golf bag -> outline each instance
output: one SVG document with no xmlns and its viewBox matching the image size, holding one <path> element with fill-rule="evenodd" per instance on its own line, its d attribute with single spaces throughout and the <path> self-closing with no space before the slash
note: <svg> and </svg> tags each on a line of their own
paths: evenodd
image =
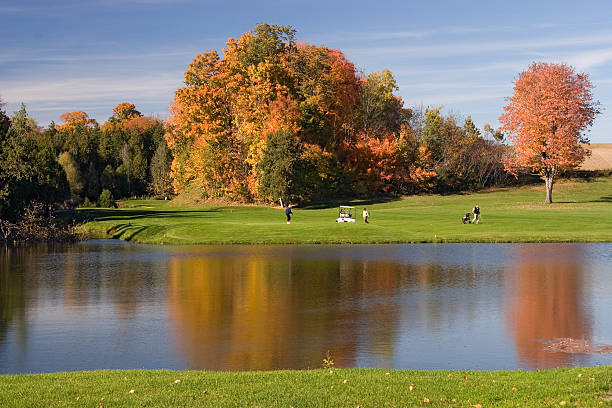
<svg viewBox="0 0 612 408">
<path fill-rule="evenodd" d="M 471 223 L 470 216 L 471 218 L 471 214 L 470 213 L 466 213 L 464 217 L 462 217 L 462 221 L 464 225 L 467 221 L 467 223 Z"/>
</svg>

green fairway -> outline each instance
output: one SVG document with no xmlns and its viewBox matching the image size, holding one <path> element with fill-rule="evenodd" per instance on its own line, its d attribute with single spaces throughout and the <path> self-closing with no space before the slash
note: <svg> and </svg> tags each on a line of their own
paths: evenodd
<svg viewBox="0 0 612 408">
<path fill-rule="evenodd" d="M 148 371 L 106 371 L 0 376 L 0 407 L 40 407 L 44 406 L 73 407 L 355 407 L 382 407 L 417 406 L 440 407 L 524 407 L 557 406 L 600 407 L 612 405 L 612 367 L 597 367 L 551 370 L 534 372 L 512 371 L 422 371 L 368 369 L 326 369 L 299 371 L 250 372 Z"/>
<path fill-rule="evenodd" d="M 299 243 L 382 243 L 405 242 L 537 242 L 612 241 L 612 176 L 587 181 L 583 180 L 562 181 L 555 186 L 553 198 L 556 203 L 544 205 L 544 185 L 500 189 L 470 194 L 413 196 L 392 200 L 373 202 L 356 201 L 330 204 L 318 207 L 295 208 L 291 224 L 287 226 L 283 209 L 258 206 L 218 206 L 181 208 L 173 206 L 171 201 L 152 201 L 136 200 L 123 202 L 120 209 L 88 209 L 80 211 L 93 220 L 82 226 L 83 230 L 97 237 L 112 237 L 136 242 L 162 244 Z M 337 204 L 355 205 L 357 223 L 336 223 Z M 482 217 L 480 224 L 462 224 L 461 219 L 477 202 L 480 206 Z M 364 224 L 360 212 L 365 205 L 372 216 L 370 224 Z"/>
</svg>

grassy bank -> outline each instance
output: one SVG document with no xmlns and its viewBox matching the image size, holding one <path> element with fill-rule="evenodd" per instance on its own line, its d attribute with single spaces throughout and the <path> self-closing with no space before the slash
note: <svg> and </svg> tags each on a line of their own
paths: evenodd
<svg viewBox="0 0 612 408">
<path fill-rule="evenodd" d="M 270 243 L 376 243 L 399 242 L 537 242 L 612 241 L 612 176 L 589 180 L 562 181 L 555 186 L 553 198 L 556 202 L 550 205 L 544 204 L 544 185 L 492 190 L 471 194 L 444 196 L 413 196 L 387 201 L 358 201 L 350 203 L 356 207 L 357 222 L 353 224 L 338 224 L 334 222 L 337 215 L 337 203 L 316 207 L 296 208 L 290 225 L 286 224 L 283 210 L 276 208 L 249 206 L 216 206 L 193 208 L 174 207 L 172 201 L 127 201 L 118 209 L 96 209 L 80 210 L 93 221 L 83 225 L 83 230 L 98 237 L 110 237 L 146 243 L 189 244 Z M 463 225 L 459 219 L 477 203 L 481 206 L 482 222 L 478 225 Z M 365 205 L 371 214 L 371 223 L 366 225 L 361 219 L 361 210 Z"/>
<path fill-rule="evenodd" d="M 550 370 L 534 372 L 510 371 L 421 371 L 362 369 L 345 369 L 297 371 L 254 372 L 144 371 L 106 371 L 0 376 L 0 407 L 38 407 L 42 406 L 75 407 L 208 407 L 377 407 L 414 406 L 441 407 L 517 407 L 564 406 L 599 407 L 612 405 L 612 367 L 598 367 Z"/>
</svg>

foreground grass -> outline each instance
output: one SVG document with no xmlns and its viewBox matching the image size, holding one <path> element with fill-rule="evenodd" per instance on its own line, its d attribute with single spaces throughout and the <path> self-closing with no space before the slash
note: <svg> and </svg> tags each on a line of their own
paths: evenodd
<svg viewBox="0 0 612 408">
<path fill-rule="evenodd" d="M 390 406 L 464 407 L 567 406 L 593 407 L 612 406 L 612 367 L 595 367 L 551 370 L 535 372 L 509 371 L 419 371 L 367 369 L 340 369 L 326 370 L 257 372 L 145 371 L 106 371 L 0 376 L 0 407 L 37 407 L 46 406 L 69 407 L 250 407 L 381 407 Z"/>
<path fill-rule="evenodd" d="M 577 180 L 560 182 L 555 187 L 553 199 L 557 202 L 550 205 L 542 204 L 545 195 L 543 185 L 493 190 L 479 193 L 444 196 L 411 196 L 396 200 L 376 202 L 355 201 L 357 224 L 336 224 L 337 210 L 336 203 L 318 207 L 296 208 L 290 225 L 286 224 L 283 211 L 277 208 L 246 206 L 183 208 L 174 207 L 170 201 L 126 201 L 120 209 L 96 209 L 80 210 L 92 220 L 83 226 L 83 231 L 98 237 L 110 237 L 144 243 L 167 244 L 291 243 L 380 243 L 403 242 L 533 242 L 612 241 L 612 176 L 589 181 Z M 482 222 L 478 225 L 463 225 L 459 219 L 477 203 L 481 206 Z M 365 205 L 371 214 L 371 223 L 366 225 L 361 219 L 361 210 Z"/>
</svg>

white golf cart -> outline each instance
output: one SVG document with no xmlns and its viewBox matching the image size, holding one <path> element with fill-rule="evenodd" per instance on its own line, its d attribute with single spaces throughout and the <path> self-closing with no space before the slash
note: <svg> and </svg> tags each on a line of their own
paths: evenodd
<svg viewBox="0 0 612 408">
<path fill-rule="evenodd" d="M 339 214 L 337 220 L 336 218 L 336 222 L 340 223 L 341 222 L 356 222 L 355 218 L 353 218 L 354 208 L 356 207 L 346 206 L 340 206 L 339 209 Z"/>
</svg>

